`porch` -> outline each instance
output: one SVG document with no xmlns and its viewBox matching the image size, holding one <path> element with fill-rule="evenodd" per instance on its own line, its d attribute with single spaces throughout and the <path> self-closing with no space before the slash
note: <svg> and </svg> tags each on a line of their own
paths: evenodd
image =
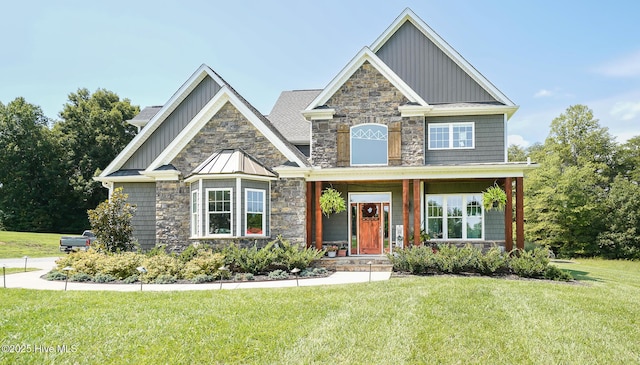
<svg viewBox="0 0 640 365">
<path fill-rule="evenodd" d="M 459 224 L 465 223 L 465 227 L 460 230 L 464 235 L 452 240 L 446 233 L 442 236 L 434 237 L 436 242 L 441 243 L 452 241 L 456 243 L 468 241 L 474 244 L 502 244 L 507 252 L 514 248 L 514 237 L 513 226 L 515 210 L 515 247 L 524 250 L 523 176 L 497 178 L 491 177 L 456 179 L 426 179 L 422 178 L 395 180 L 307 181 L 306 186 L 307 209 L 306 214 L 306 246 L 321 249 L 329 242 L 349 246 L 349 255 L 371 257 L 391 252 L 395 248 L 421 244 L 420 234 L 412 234 L 424 230 L 431 231 L 433 226 L 431 221 L 427 222 L 427 196 L 437 190 L 462 192 L 458 211 L 467 212 L 473 203 L 480 213 L 479 217 L 469 218 L 463 217 L 459 219 Z M 347 212 L 343 216 L 333 220 L 323 217 L 319 202 L 323 189 L 334 184 L 340 185 L 347 204 Z M 504 212 L 486 212 L 478 207 L 478 184 L 498 184 L 505 190 L 507 200 Z M 370 247 L 363 243 L 363 232 L 371 231 L 380 230 L 380 237 L 373 235 L 374 240 L 380 240 L 380 246 Z M 370 228 L 363 223 L 368 214 L 375 219 L 378 210 L 381 223 Z M 480 235 L 473 235 L 471 225 L 473 218 L 479 222 Z M 447 189 L 456 185 L 468 184 L 460 190 Z M 447 218 L 438 222 L 447 231 L 446 224 Z M 334 236 L 337 229 L 341 233 L 337 240 Z M 368 193 L 361 191 L 368 189 Z"/>
</svg>

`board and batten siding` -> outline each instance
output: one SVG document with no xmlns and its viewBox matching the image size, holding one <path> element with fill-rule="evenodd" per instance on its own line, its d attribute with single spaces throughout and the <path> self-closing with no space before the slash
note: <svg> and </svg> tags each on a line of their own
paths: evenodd
<svg viewBox="0 0 640 365">
<path fill-rule="evenodd" d="M 425 156 L 425 165 L 438 164 L 489 163 L 498 163 L 505 162 L 505 156 L 504 115 L 480 115 L 476 116 L 436 117 L 426 117 L 425 139 L 426 143 Z M 473 122 L 475 131 L 474 149 L 453 149 L 429 150 L 428 146 L 429 136 L 429 124 L 442 123 L 464 123 L 467 122 Z"/>
<path fill-rule="evenodd" d="M 406 21 L 377 52 L 377 56 L 428 103 L 495 102 L 494 98 L 447 55 L 409 21 Z"/>
<path fill-rule="evenodd" d="M 196 87 L 176 108 L 162 123 L 123 166 L 122 169 L 145 169 L 154 161 L 175 138 L 193 118 L 213 97 L 222 88 L 211 77 L 206 76 Z"/>
<path fill-rule="evenodd" d="M 117 188 L 122 187 L 124 193 L 129 195 L 127 201 L 131 204 L 136 206 L 136 211 L 132 219 L 133 231 L 133 235 L 138 241 L 142 249 L 146 250 L 154 247 L 156 242 L 156 192 L 155 183 L 121 183 L 114 186 Z"/>
</svg>

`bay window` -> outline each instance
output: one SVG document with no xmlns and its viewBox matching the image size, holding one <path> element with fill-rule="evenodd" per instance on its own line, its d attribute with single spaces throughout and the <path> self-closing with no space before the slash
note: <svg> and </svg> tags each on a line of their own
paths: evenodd
<svg viewBox="0 0 640 365">
<path fill-rule="evenodd" d="M 232 223 L 233 216 L 232 211 L 232 193 L 231 189 L 207 189 L 207 231 L 208 235 L 231 235 Z"/>
</svg>

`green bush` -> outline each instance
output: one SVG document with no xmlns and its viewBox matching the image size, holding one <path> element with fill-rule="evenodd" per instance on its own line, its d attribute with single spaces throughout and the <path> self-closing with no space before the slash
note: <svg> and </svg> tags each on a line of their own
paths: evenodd
<svg viewBox="0 0 640 365">
<path fill-rule="evenodd" d="M 481 261 L 482 251 L 468 244 L 461 248 L 453 245 L 440 245 L 437 253 L 435 256 L 435 265 L 438 271 L 446 273 L 477 272 Z"/>
<path fill-rule="evenodd" d="M 549 263 L 549 250 L 545 248 L 537 248 L 532 251 L 517 251 L 517 254 L 510 259 L 510 266 L 514 274 L 522 277 L 543 278 L 546 269 Z"/>
<path fill-rule="evenodd" d="M 75 273 L 83 273 L 92 276 L 98 272 L 106 255 L 93 249 L 88 249 L 90 250 L 74 252 L 62 257 L 56 261 L 57 267 L 59 271 L 68 266 L 73 268 Z"/>
<path fill-rule="evenodd" d="M 62 281 L 66 280 L 67 276 L 66 274 L 60 271 L 55 270 L 51 270 L 53 271 L 48 272 L 45 278 L 48 280 L 55 281 L 60 280 L 58 281 Z"/>
<path fill-rule="evenodd" d="M 171 284 L 176 282 L 177 280 L 176 276 L 165 274 L 159 274 L 153 281 L 153 283 L 158 284 Z"/>
<path fill-rule="evenodd" d="M 479 260 L 478 269 L 481 274 L 487 275 L 491 275 L 503 273 L 507 273 L 509 269 L 508 256 L 501 251 L 498 247 L 494 246 L 485 253 L 481 255 Z"/>
<path fill-rule="evenodd" d="M 136 210 L 136 206 L 127 203 L 128 195 L 124 193 L 122 188 L 116 188 L 111 196 L 111 198 L 101 203 L 93 210 L 88 210 L 88 215 L 92 230 L 96 236 L 96 247 L 104 248 L 107 251 L 112 252 L 133 250 L 137 245 L 133 236 L 133 228 L 131 221 Z"/>
<path fill-rule="evenodd" d="M 71 275 L 69 279 L 70 281 L 79 282 L 86 282 L 91 281 L 93 280 L 92 276 L 85 273 L 78 273 Z"/>
<path fill-rule="evenodd" d="M 219 277 L 219 268 L 225 264 L 224 256 L 218 253 L 214 253 L 208 250 L 198 250 L 193 255 L 181 256 L 181 259 L 191 256 L 191 258 L 184 265 L 182 276 L 186 279 L 193 279 L 197 276 L 202 275 L 206 275 L 214 277 L 214 278 Z"/>
<path fill-rule="evenodd" d="M 314 261 L 319 259 L 324 255 L 323 251 L 311 247 L 307 248 L 303 248 L 299 245 L 295 244 L 291 244 L 288 240 L 284 240 L 280 235 L 271 244 L 272 248 L 276 255 L 275 264 L 279 264 L 289 271 L 295 268 L 302 270 L 306 268 Z"/>
<path fill-rule="evenodd" d="M 568 272 L 561 269 L 554 265 L 548 265 L 545 270 L 544 274 L 544 278 L 549 280 L 562 281 L 572 281 L 573 279 L 572 275 Z"/>
<path fill-rule="evenodd" d="M 144 258 L 140 264 L 148 271 L 141 276 L 141 280 L 145 283 L 150 283 L 155 281 L 160 275 L 180 278 L 181 271 L 183 266 L 179 259 L 174 256 L 166 254 L 160 254 L 153 256 Z"/>
<path fill-rule="evenodd" d="M 108 283 L 117 280 L 117 278 L 109 274 L 99 273 L 98 273 L 93 277 L 93 281 L 97 283 Z"/>
<path fill-rule="evenodd" d="M 289 274 L 286 271 L 278 269 L 273 271 L 268 274 L 268 278 L 272 280 L 276 280 L 287 279 L 289 278 Z"/>
<path fill-rule="evenodd" d="M 204 274 L 199 274 L 191 279 L 191 281 L 195 284 L 207 283 L 215 281 L 215 279 L 213 276 Z"/>
<path fill-rule="evenodd" d="M 133 275 L 132 275 L 124 279 L 123 282 L 126 284 L 131 284 L 137 282 L 139 277 L 138 276 L 137 274 Z"/>
<path fill-rule="evenodd" d="M 256 274 L 266 273 L 275 261 L 277 257 L 276 253 L 272 249 L 272 243 L 269 243 L 264 249 L 258 249 L 255 245 L 250 248 L 241 248 L 234 244 L 232 244 L 223 250 L 223 254 L 225 258 L 225 263 L 227 264 L 231 271 Z"/>
<path fill-rule="evenodd" d="M 396 250 L 393 254 L 388 256 L 396 271 L 400 271 L 409 272 L 413 274 L 424 274 L 436 268 L 435 262 L 436 258 L 431 247 L 427 246 L 411 246 L 405 249 Z"/>
<path fill-rule="evenodd" d="M 143 257 L 141 254 L 132 252 L 121 252 L 123 253 L 110 254 L 106 254 L 102 261 L 98 266 L 100 273 L 111 275 L 120 280 L 122 280 L 130 276 L 137 274 L 137 269 L 140 265 Z"/>
</svg>

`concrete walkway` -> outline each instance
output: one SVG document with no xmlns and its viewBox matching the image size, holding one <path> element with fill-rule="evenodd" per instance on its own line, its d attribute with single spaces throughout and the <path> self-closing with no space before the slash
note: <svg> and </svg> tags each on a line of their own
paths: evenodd
<svg viewBox="0 0 640 365">
<path fill-rule="evenodd" d="M 6 275 L 6 288 L 19 288 L 45 290 L 64 290 L 65 281 L 50 281 L 40 278 L 54 267 L 56 258 L 28 258 L 26 267 L 42 269 L 35 271 Z M 336 272 L 330 276 L 321 278 L 306 278 L 297 280 L 300 286 L 336 285 L 340 284 L 361 283 L 372 281 L 384 281 L 390 278 L 391 272 Z M 119 291 L 141 291 L 140 283 L 132 284 L 108 284 L 88 283 L 68 282 L 66 290 Z M 204 284 L 142 284 L 142 291 L 174 291 L 197 290 L 220 290 L 220 283 L 208 283 Z M 273 288 L 288 287 L 296 287 L 296 280 L 278 280 L 276 281 L 248 282 L 224 282 L 221 289 Z M 24 259 L 0 259 L 0 266 L 24 268 Z"/>
</svg>

